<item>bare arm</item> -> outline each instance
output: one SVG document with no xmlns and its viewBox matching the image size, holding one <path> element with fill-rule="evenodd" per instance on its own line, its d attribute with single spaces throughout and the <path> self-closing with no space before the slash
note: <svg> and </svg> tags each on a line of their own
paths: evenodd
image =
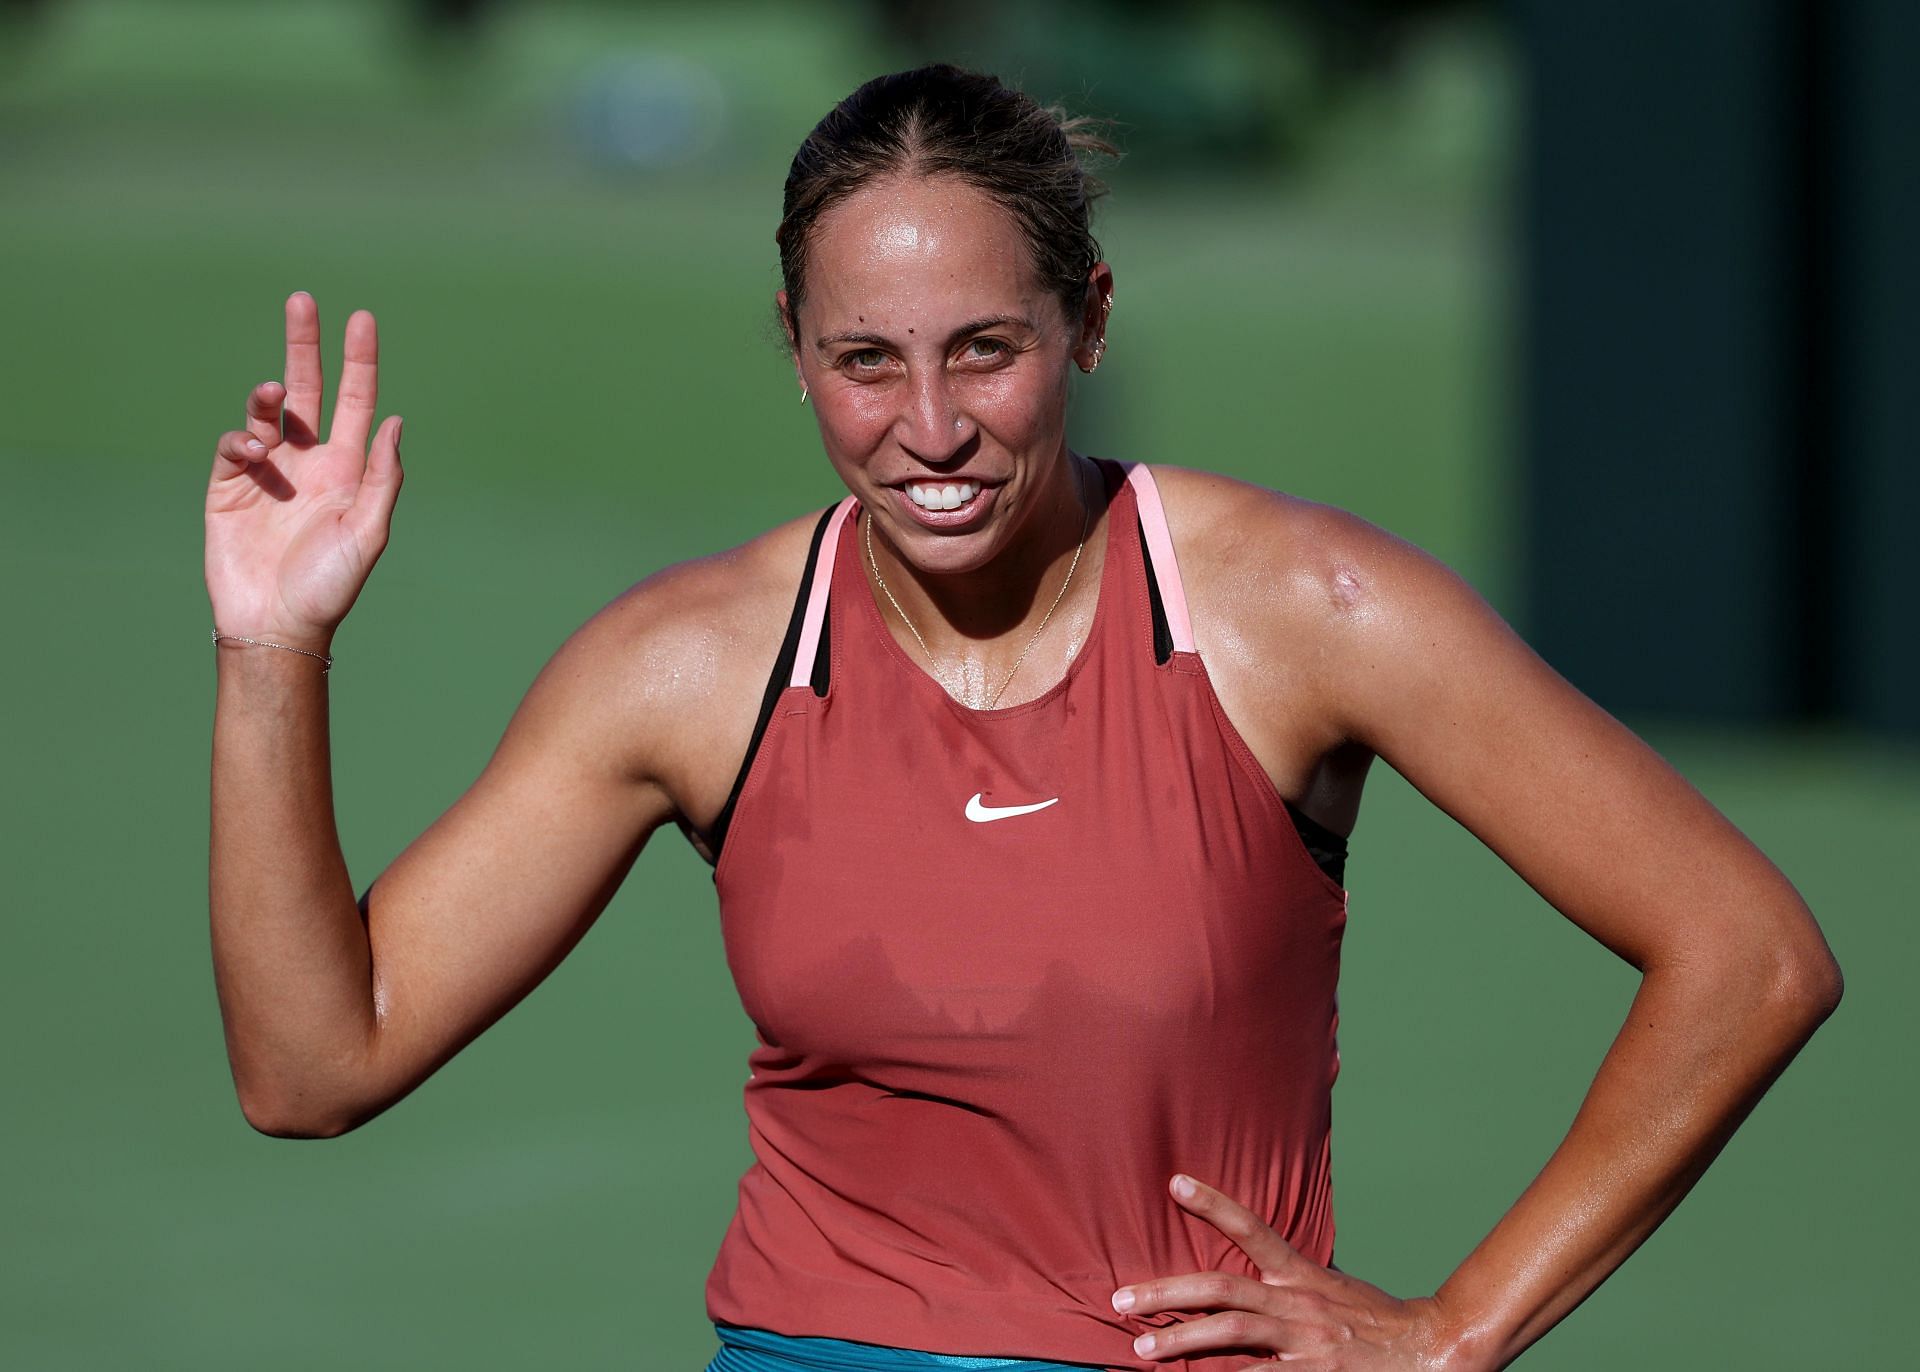
<svg viewBox="0 0 1920 1372">
<path fill-rule="evenodd" d="M 1643 974 L 1637 995 L 1563 1141 L 1516 1202 L 1433 1296 L 1400 1300 L 1355 1276 L 1307 1261 L 1239 1201 L 1204 1184 L 1173 1198 L 1235 1239 L 1260 1268 L 1262 1281 L 1207 1273 L 1157 1279 L 1120 1293 L 1123 1310 L 1216 1309 L 1225 1313 L 1153 1332 L 1155 1359 L 1220 1347 L 1253 1347 L 1324 1368 L 1503 1368 L 1587 1297 L 1675 1208 L 1764 1092 L 1840 1000 L 1841 975 L 1811 913 L 1779 870 L 1650 748 L 1551 670 L 1459 577 L 1421 551 L 1345 513 L 1211 478 L 1186 509 L 1222 515 L 1214 531 L 1244 633 L 1223 639 L 1223 668 L 1240 661 L 1262 664 L 1271 718 L 1248 716 L 1284 778 L 1308 787 L 1313 758 L 1359 749 L 1383 759 L 1482 840 L 1561 913 Z"/>
<path fill-rule="evenodd" d="M 231 1065 L 244 1113 L 263 1133 L 326 1137 L 354 1128 L 404 1096 L 546 978 L 603 911 L 649 835 L 673 810 L 660 786 L 626 771 L 626 749 L 605 736 L 624 715 L 603 696 L 613 675 L 600 657 L 620 634 L 616 617 L 586 627 L 556 654 L 529 691 L 482 775 L 452 808 L 403 852 L 356 904 L 337 836 L 330 786 L 324 677 L 310 658 L 242 648 L 222 652 L 214 753 L 211 912 L 215 967 Z"/>
<path fill-rule="evenodd" d="M 1655 752 L 1553 672 L 1458 577 L 1430 557 L 1352 518 L 1327 514 L 1329 540 L 1341 551 L 1355 599 L 1330 633 L 1329 707 L 1345 710 L 1345 728 L 1486 843 L 1555 908 L 1642 973 L 1641 986 L 1565 1138 L 1521 1197 L 1436 1294 L 1459 1367 L 1503 1368 L 1588 1296 L 1673 1211 L 1760 1097 L 1841 999 L 1840 971 L 1808 908 L 1778 869 Z"/>
<path fill-rule="evenodd" d="M 673 709 L 625 689 L 624 663 L 672 649 L 659 598 L 642 585 L 610 606 L 569 639 L 535 681 L 479 780 L 356 901 L 337 835 L 330 781 L 326 679 L 315 658 L 272 648 L 221 641 L 213 753 L 210 912 L 214 967 L 231 1065 L 242 1109 L 253 1126 L 273 1135 L 327 1137 L 354 1127 L 397 1101 L 540 982 L 597 919 L 649 835 L 674 808 L 646 760 L 664 754 Z M 365 456 L 374 400 L 375 340 L 371 315 L 349 321 L 346 370 L 328 442 L 319 443 L 320 379 L 317 320 L 310 297 L 289 300 L 287 382 L 258 386 L 249 401 L 249 428 L 222 437 L 208 494 L 207 578 L 217 629 L 323 653 L 384 545 L 400 478 L 396 421 L 383 426 Z"/>
</svg>

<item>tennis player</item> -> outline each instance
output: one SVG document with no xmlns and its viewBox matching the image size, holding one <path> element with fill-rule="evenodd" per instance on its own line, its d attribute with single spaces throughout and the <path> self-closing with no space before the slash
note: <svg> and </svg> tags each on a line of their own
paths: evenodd
<svg viewBox="0 0 1920 1372">
<path fill-rule="evenodd" d="M 286 301 L 286 372 L 249 395 L 246 427 L 220 437 L 206 503 L 206 566 L 218 661 L 211 866 L 212 942 L 231 1065 L 245 1118 L 272 1136 L 338 1136 L 391 1107 L 541 981 L 597 918 L 652 833 L 672 821 L 713 863 L 729 967 L 758 1035 L 744 1096 L 754 1158 L 706 1285 L 720 1372 L 948 1367 L 1499 1369 L 1586 1298 L 1671 1211 L 1842 994 L 1840 974 L 1814 919 L 1784 876 L 1654 752 L 1553 672 L 1447 567 L 1354 515 L 1185 465 L 1092 458 L 1068 441 L 1069 394 L 1095 379 L 1120 291 L 1089 230 L 1091 130 L 984 76 L 937 65 L 868 82 L 821 120 L 792 161 L 778 235 L 794 380 L 846 495 L 731 550 L 649 576 L 580 626 L 538 675 L 480 778 L 355 901 L 329 792 L 327 677 L 332 641 L 385 545 L 402 476 L 398 417 L 376 427 L 376 323 L 356 312 L 325 438 L 317 306 L 303 293 Z M 1638 994 L 1561 1145 L 1437 1292 L 1397 1297 L 1334 1265 L 1329 1140 L 1347 839 L 1376 756 L 1479 837 L 1560 912 L 1642 973 Z M 1273 440 L 1263 397 L 1221 393 Z"/>
</svg>

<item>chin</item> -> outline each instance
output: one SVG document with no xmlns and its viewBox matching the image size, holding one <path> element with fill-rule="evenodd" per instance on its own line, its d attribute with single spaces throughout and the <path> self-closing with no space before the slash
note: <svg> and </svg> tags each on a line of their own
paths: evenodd
<svg viewBox="0 0 1920 1372">
<path fill-rule="evenodd" d="M 882 524 L 880 529 L 894 546 L 897 555 L 922 574 L 937 576 L 969 574 L 990 565 L 999 550 L 1000 541 L 991 527 L 962 533 L 942 534 L 915 527 L 900 529 Z"/>
</svg>

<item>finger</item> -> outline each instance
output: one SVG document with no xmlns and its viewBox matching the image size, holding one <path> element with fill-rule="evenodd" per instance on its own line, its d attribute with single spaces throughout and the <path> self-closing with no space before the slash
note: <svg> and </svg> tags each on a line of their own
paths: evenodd
<svg viewBox="0 0 1920 1372">
<path fill-rule="evenodd" d="M 1287 1326 L 1279 1319 L 1244 1310 L 1229 1310 L 1221 1313 L 1144 1333 L 1134 1340 L 1134 1350 L 1139 1356 L 1156 1358 L 1189 1357 L 1203 1351 L 1234 1350 L 1257 1353 L 1285 1352 L 1292 1345 Z"/>
<path fill-rule="evenodd" d="M 317 305 L 309 293 L 299 291 L 290 296 L 286 303 L 286 355 L 284 376 L 286 390 L 285 435 L 287 442 L 303 444 L 316 443 L 323 396 L 323 378 Z"/>
<path fill-rule="evenodd" d="M 1309 1301 L 1320 1299 L 1290 1287 L 1277 1286 L 1247 1277 L 1220 1271 L 1208 1271 L 1154 1279 L 1118 1289 L 1111 1300 L 1117 1312 L 1141 1316 L 1167 1311 L 1243 1309 L 1283 1318 L 1302 1312 Z"/>
<path fill-rule="evenodd" d="M 1267 1281 L 1297 1281 L 1310 1284 L 1325 1271 L 1293 1248 L 1265 1221 L 1237 1201 L 1214 1188 L 1184 1174 L 1175 1175 L 1169 1189 L 1183 1207 L 1207 1221 L 1230 1238 L 1254 1261 Z M 1189 1194 L 1182 1195 L 1183 1183 L 1192 1188 Z"/>
<path fill-rule="evenodd" d="M 265 461 L 268 455 L 268 446 L 248 430 L 234 430 L 221 434 L 217 442 L 212 480 L 217 481 L 228 479 L 245 471 L 255 463 Z"/>
<path fill-rule="evenodd" d="M 343 518 L 363 547 L 371 549 L 375 555 L 384 548 L 390 531 L 392 515 L 404 475 L 400 462 L 399 445 L 402 419 L 395 415 L 383 423 L 375 436 L 372 449 L 351 507 Z"/>
<path fill-rule="evenodd" d="M 334 406 L 329 442 L 364 451 L 376 406 L 378 340 L 374 316 L 368 311 L 358 310 L 349 317 L 345 339 L 344 364 Z"/>
<path fill-rule="evenodd" d="M 254 437 L 270 448 L 282 442 L 280 420 L 281 408 L 286 398 L 285 386 L 276 381 L 266 381 L 255 387 L 249 394 L 246 406 L 247 427 Z"/>
</svg>

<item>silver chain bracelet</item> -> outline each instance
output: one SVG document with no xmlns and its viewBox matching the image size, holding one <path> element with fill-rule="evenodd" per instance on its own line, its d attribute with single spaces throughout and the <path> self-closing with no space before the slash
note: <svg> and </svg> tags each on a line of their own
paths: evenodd
<svg viewBox="0 0 1920 1372">
<path fill-rule="evenodd" d="M 312 651 L 243 636 L 220 633 L 216 626 L 212 632 L 212 643 L 217 644 L 224 639 L 260 646 L 270 647 L 298 653 L 320 660 L 323 664 L 323 675 L 329 672 L 333 661 L 332 655 L 316 653 Z"/>
</svg>

